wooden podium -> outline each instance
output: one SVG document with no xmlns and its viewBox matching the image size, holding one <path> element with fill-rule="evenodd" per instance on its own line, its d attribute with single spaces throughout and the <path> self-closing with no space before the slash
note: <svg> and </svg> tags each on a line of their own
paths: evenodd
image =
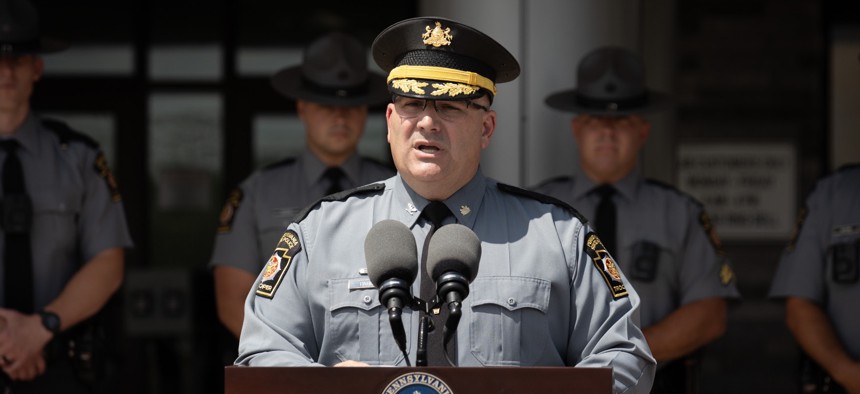
<svg viewBox="0 0 860 394">
<path fill-rule="evenodd" d="M 612 373 L 610 368 L 536 367 L 348 367 L 341 368 L 325 367 L 247 367 L 227 366 L 225 370 L 225 394 L 263 393 L 269 394 L 290 393 L 334 393 L 393 394 L 402 388 L 410 387 L 408 393 L 413 393 L 416 385 L 423 386 L 419 392 L 439 392 L 447 394 L 492 393 L 562 393 L 589 394 L 612 394 Z"/>
</svg>

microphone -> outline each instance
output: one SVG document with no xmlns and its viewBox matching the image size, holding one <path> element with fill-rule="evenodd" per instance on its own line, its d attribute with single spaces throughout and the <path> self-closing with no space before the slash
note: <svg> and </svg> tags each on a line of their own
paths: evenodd
<svg viewBox="0 0 860 394">
<path fill-rule="evenodd" d="M 375 224 L 367 234 L 364 245 L 368 276 L 372 284 L 378 289 L 380 303 L 388 309 L 389 319 L 395 341 L 402 352 L 408 365 L 409 361 L 406 351 L 406 336 L 401 317 L 403 308 L 412 304 L 411 286 L 417 275 L 418 267 L 417 250 L 415 238 L 407 226 L 397 220 L 384 220 Z"/>
<path fill-rule="evenodd" d="M 443 330 L 443 344 L 447 358 L 447 345 L 451 337 L 456 330 L 461 316 L 461 302 L 469 295 L 469 285 L 475 278 L 478 271 L 481 255 L 481 244 L 476 234 L 467 227 L 460 224 L 450 224 L 439 228 L 434 234 L 428 246 L 426 265 L 425 269 L 430 277 L 436 282 L 438 298 L 447 305 L 449 315 Z"/>
</svg>

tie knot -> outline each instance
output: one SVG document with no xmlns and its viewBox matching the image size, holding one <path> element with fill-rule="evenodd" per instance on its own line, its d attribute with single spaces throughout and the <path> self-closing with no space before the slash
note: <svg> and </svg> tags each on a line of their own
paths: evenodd
<svg viewBox="0 0 860 394">
<path fill-rule="evenodd" d="M 329 167 L 324 171 L 323 176 L 325 178 L 334 181 L 339 181 L 345 175 L 343 170 L 339 167 Z"/>
<path fill-rule="evenodd" d="M 327 179 L 329 182 L 329 187 L 326 194 L 333 194 L 342 191 L 341 181 L 345 175 L 344 171 L 339 167 L 328 167 L 323 174 L 323 178 Z"/>
<path fill-rule="evenodd" d="M 439 227 L 441 224 L 447 217 L 452 216 L 450 211 L 445 204 L 439 201 L 431 201 L 424 209 L 421 214 L 432 223 L 434 227 Z"/>
<path fill-rule="evenodd" d="M 5 140 L 0 140 L 0 147 L 8 153 L 14 152 L 20 145 L 20 144 L 17 140 L 13 139 L 7 139 Z"/>
<path fill-rule="evenodd" d="M 595 193 L 602 199 L 611 198 L 615 194 L 616 190 L 611 184 L 602 184 L 594 189 Z"/>
</svg>

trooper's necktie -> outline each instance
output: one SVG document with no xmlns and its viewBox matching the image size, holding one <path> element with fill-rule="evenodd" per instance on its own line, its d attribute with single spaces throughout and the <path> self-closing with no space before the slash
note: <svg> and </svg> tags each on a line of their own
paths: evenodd
<svg viewBox="0 0 860 394">
<path fill-rule="evenodd" d="M 421 279 L 420 295 L 422 299 L 428 302 L 432 302 L 436 295 L 436 286 L 426 269 L 428 248 L 431 238 L 435 232 L 442 224 L 447 217 L 452 216 L 451 212 L 444 203 L 437 201 L 431 201 L 423 210 L 421 215 L 432 225 L 424 242 L 422 256 L 422 262 L 419 268 Z M 433 315 L 433 320 L 435 329 L 429 333 L 427 344 L 427 356 L 428 366 L 447 366 L 448 364 L 444 351 L 443 339 L 443 328 L 448 316 L 447 307 L 441 306 L 439 315 Z M 452 338 L 449 345 L 452 354 L 456 354 L 456 338 Z"/>
<path fill-rule="evenodd" d="M 33 277 L 30 238 L 30 228 L 32 220 L 32 209 L 29 197 L 26 192 L 22 166 L 17 151 L 19 144 L 16 140 L 0 141 L 1 148 L 6 151 L 6 158 L 3 165 L 2 176 L 3 197 L 2 202 L 2 225 L 5 236 L 5 244 L 3 257 L 4 275 L 4 287 L 5 307 L 24 313 L 32 313 L 34 309 L 33 288 Z"/>
<path fill-rule="evenodd" d="M 595 226 L 600 239 L 610 254 L 615 254 L 616 240 L 616 235 L 617 215 L 615 203 L 613 201 L 613 196 L 616 192 L 615 188 L 609 184 L 603 184 L 594 189 L 596 194 L 601 198 L 597 206 L 595 217 Z"/>
<path fill-rule="evenodd" d="M 339 167 L 328 167 L 323 174 L 323 178 L 327 179 L 329 183 L 329 186 L 326 192 L 326 195 L 337 193 L 343 190 L 342 181 L 345 176 L 344 171 Z"/>
</svg>

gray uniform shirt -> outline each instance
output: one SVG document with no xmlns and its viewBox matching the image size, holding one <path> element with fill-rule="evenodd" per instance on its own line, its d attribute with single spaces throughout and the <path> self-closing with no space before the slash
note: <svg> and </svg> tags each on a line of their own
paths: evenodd
<svg viewBox="0 0 860 394">
<path fill-rule="evenodd" d="M 82 265 L 104 250 L 116 247 L 131 247 L 132 243 L 128 231 L 122 204 L 103 156 L 93 142 L 85 142 L 83 138 L 73 136 L 62 142 L 57 133 L 48 129 L 39 118 L 30 114 L 11 138 L 17 139 L 20 144 L 17 153 L 22 164 L 26 188 L 33 206 L 33 221 L 30 235 L 34 281 L 34 307 L 39 310 L 56 298 L 70 279 Z M 3 232 L 0 228 L 0 252 L 5 248 Z M 0 168 L 5 161 L 6 153 L 0 148 Z M 4 270 L 0 268 L 0 284 L 4 281 Z"/>
<path fill-rule="evenodd" d="M 738 298 L 733 272 L 725 258 L 715 245 L 718 241 L 712 227 L 706 230 L 710 225 L 702 206 L 690 197 L 669 186 L 646 180 L 635 171 L 612 186 L 618 191 L 613 197 L 617 212 L 617 250 L 613 251 L 623 270 L 642 299 L 641 314 L 642 327 L 648 327 L 660 321 L 679 307 L 695 301 L 713 297 Z M 589 219 L 593 220 L 600 197 L 592 191 L 597 185 L 584 175 L 578 174 L 574 177 L 551 180 L 539 186 L 535 190 L 567 202 Z"/>
<path fill-rule="evenodd" d="M 479 174 L 445 202 L 459 223 L 472 229 L 481 241 L 482 255 L 478 273 L 463 304 L 463 313 L 457 333 L 457 354 L 452 356 L 460 366 L 573 366 L 614 368 L 615 392 L 646 393 L 651 387 L 655 364 L 638 323 L 639 296 L 630 287 L 624 288 L 622 275 L 609 259 L 592 259 L 586 251 L 587 245 L 598 248 L 590 229 L 566 208 L 501 190 L 499 184 Z M 417 244 L 422 246 L 430 226 L 419 214 L 429 202 L 412 191 L 398 175 L 378 185 L 376 190 L 352 196 L 343 201 L 321 202 L 298 223 L 290 224 L 273 256 L 276 263 L 265 268 L 246 301 L 244 322 L 236 364 L 258 366 L 293 365 L 333 365 L 345 360 L 358 360 L 374 365 L 406 365 L 393 337 L 386 309 L 379 304 L 378 292 L 363 273 L 365 269 L 364 237 L 375 223 L 387 219 L 398 220 L 411 229 Z M 403 317 L 409 353 L 414 366 L 419 314 L 406 307 Z M 412 284 L 412 294 L 419 294 L 420 277 Z"/>
<path fill-rule="evenodd" d="M 806 201 L 806 207 L 801 215 L 797 234 L 782 256 L 770 290 L 770 296 L 776 298 L 791 296 L 806 298 L 821 306 L 827 314 L 847 353 L 856 360 L 860 360 L 860 282 L 858 278 L 860 274 L 860 166 L 853 166 L 837 172 L 819 182 Z"/>
<path fill-rule="evenodd" d="M 299 157 L 288 159 L 256 171 L 231 193 L 223 211 L 210 266 L 224 265 L 242 269 L 255 275 L 259 272 L 286 227 L 300 210 L 323 196 L 330 185 L 328 180 L 322 176 L 327 167 L 310 152 L 306 151 Z M 345 190 L 388 178 L 394 174 L 394 170 L 372 160 L 353 155 L 341 167 L 346 175 L 340 184 Z"/>
</svg>

